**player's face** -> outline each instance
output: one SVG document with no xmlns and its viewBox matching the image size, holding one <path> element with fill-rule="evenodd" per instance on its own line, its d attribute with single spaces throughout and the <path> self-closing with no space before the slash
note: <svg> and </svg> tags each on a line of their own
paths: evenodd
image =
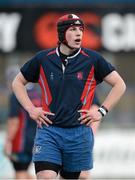
<svg viewBox="0 0 135 180">
<path fill-rule="evenodd" d="M 65 37 L 67 42 L 69 46 L 74 48 L 77 49 L 75 48 L 80 48 L 82 40 L 83 32 L 83 28 L 80 26 L 72 26 L 67 29 Z"/>
</svg>

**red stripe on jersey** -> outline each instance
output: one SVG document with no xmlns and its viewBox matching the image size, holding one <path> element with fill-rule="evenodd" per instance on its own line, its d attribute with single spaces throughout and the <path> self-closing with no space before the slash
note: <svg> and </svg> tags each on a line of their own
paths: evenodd
<svg viewBox="0 0 135 180">
<path fill-rule="evenodd" d="M 79 52 L 81 53 L 85 56 L 89 57 L 89 55 L 82 50 Z"/>
<path fill-rule="evenodd" d="M 54 51 L 50 51 L 47 55 L 48 56 L 52 54 L 55 54 L 56 52 L 56 50 L 52 50 Z"/>
<path fill-rule="evenodd" d="M 45 102 L 45 95 L 43 86 L 41 81 L 40 78 L 38 82 L 41 88 L 42 94 L 42 98 L 41 96 L 42 100 L 42 106 L 45 111 L 49 111 L 49 109 L 46 103 Z"/>
<path fill-rule="evenodd" d="M 91 89 L 87 97 L 87 99 L 86 104 L 82 106 L 82 109 L 87 109 L 87 110 L 91 108 L 89 107 L 91 107 L 94 96 L 94 94 L 96 86 L 96 81 L 94 80 L 91 85 Z"/>
<path fill-rule="evenodd" d="M 47 80 L 45 76 L 44 70 L 43 69 L 41 65 L 40 69 L 40 73 L 39 84 L 41 88 L 42 92 L 42 105 L 44 110 L 49 111 L 49 107 L 48 107 L 50 104 L 52 100 L 52 98 L 51 94 Z"/>
<path fill-rule="evenodd" d="M 13 152 L 21 152 L 22 151 L 24 147 L 23 148 L 24 143 L 23 145 L 24 141 L 24 136 L 23 138 L 24 134 L 24 130 L 25 122 L 24 123 L 25 119 L 24 114 L 22 111 L 19 115 L 18 119 L 19 123 L 18 129 L 16 133 L 15 137 L 13 141 L 13 147 L 12 148 Z"/>
<path fill-rule="evenodd" d="M 96 81 L 94 77 L 94 67 L 93 65 L 86 81 L 86 83 L 82 94 L 81 99 L 83 105 L 81 109 L 89 109 L 92 103 L 93 99 L 96 86 Z"/>
</svg>

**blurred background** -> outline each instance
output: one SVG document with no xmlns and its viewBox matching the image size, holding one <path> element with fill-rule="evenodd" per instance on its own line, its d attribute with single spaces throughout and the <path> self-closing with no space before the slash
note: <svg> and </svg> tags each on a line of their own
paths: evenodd
<svg viewBox="0 0 135 180">
<path fill-rule="evenodd" d="M 6 85 L 5 71 L 11 66 L 17 64 L 21 66 L 25 62 L 38 51 L 47 48 L 55 47 L 57 44 L 56 21 L 62 15 L 66 13 L 74 13 L 80 16 L 85 21 L 86 27 L 83 42 L 83 46 L 99 51 L 104 57 L 114 65 L 125 81 L 127 86 L 126 93 L 120 101 L 110 113 L 106 116 L 102 122 L 95 138 L 94 160 L 95 158 L 94 168 L 92 172 L 93 179 L 100 178 L 106 179 L 115 178 L 135 179 L 135 0 L 93 0 L 72 0 L 72 3 L 68 0 L 18 0 L 1 0 L 0 3 L 0 178 L 7 177 L 7 168 L 9 169 L 8 174 L 9 178 L 13 177 L 13 171 L 10 163 L 3 153 L 3 145 L 5 136 L 8 111 L 8 89 Z M 97 94 L 101 102 L 108 92 L 110 87 L 103 83 L 97 87 Z M 31 171 L 33 173 L 32 168 Z"/>
</svg>

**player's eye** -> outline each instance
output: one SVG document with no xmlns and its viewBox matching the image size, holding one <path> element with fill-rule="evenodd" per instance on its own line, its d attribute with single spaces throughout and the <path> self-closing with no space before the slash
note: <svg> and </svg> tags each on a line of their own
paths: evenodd
<svg viewBox="0 0 135 180">
<path fill-rule="evenodd" d="M 70 31 L 71 30 L 72 31 L 76 30 L 76 27 L 71 27 Z"/>
<path fill-rule="evenodd" d="M 83 26 L 82 28 L 81 26 L 80 29 L 83 33 L 84 29 Z"/>
</svg>

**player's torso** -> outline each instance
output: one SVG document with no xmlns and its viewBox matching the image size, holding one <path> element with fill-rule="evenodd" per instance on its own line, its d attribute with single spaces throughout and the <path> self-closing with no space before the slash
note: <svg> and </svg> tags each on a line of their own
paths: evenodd
<svg viewBox="0 0 135 180">
<path fill-rule="evenodd" d="M 96 82 L 94 78 L 94 70 L 93 59 L 92 59 L 86 54 L 82 51 L 76 56 L 67 59 L 68 63 L 67 63 L 66 67 L 63 66 L 60 58 L 54 50 L 54 53 L 50 54 L 40 61 L 40 72 L 39 83 L 42 89 L 42 99 L 49 108 L 55 115 L 54 123 L 61 126 L 60 124 L 67 126 L 74 125 L 72 126 L 79 125 L 79 124 L 76 120 L 81 115 L 76 111 L 80 109 L 84 106 L 85 108 L 89 108 L 91 102 L 93 97 L 93 93 L 89 93 L 94 91 L 96 84 Z M 89 105 L 88 103 L 89 100 Z"/>
</svg>

